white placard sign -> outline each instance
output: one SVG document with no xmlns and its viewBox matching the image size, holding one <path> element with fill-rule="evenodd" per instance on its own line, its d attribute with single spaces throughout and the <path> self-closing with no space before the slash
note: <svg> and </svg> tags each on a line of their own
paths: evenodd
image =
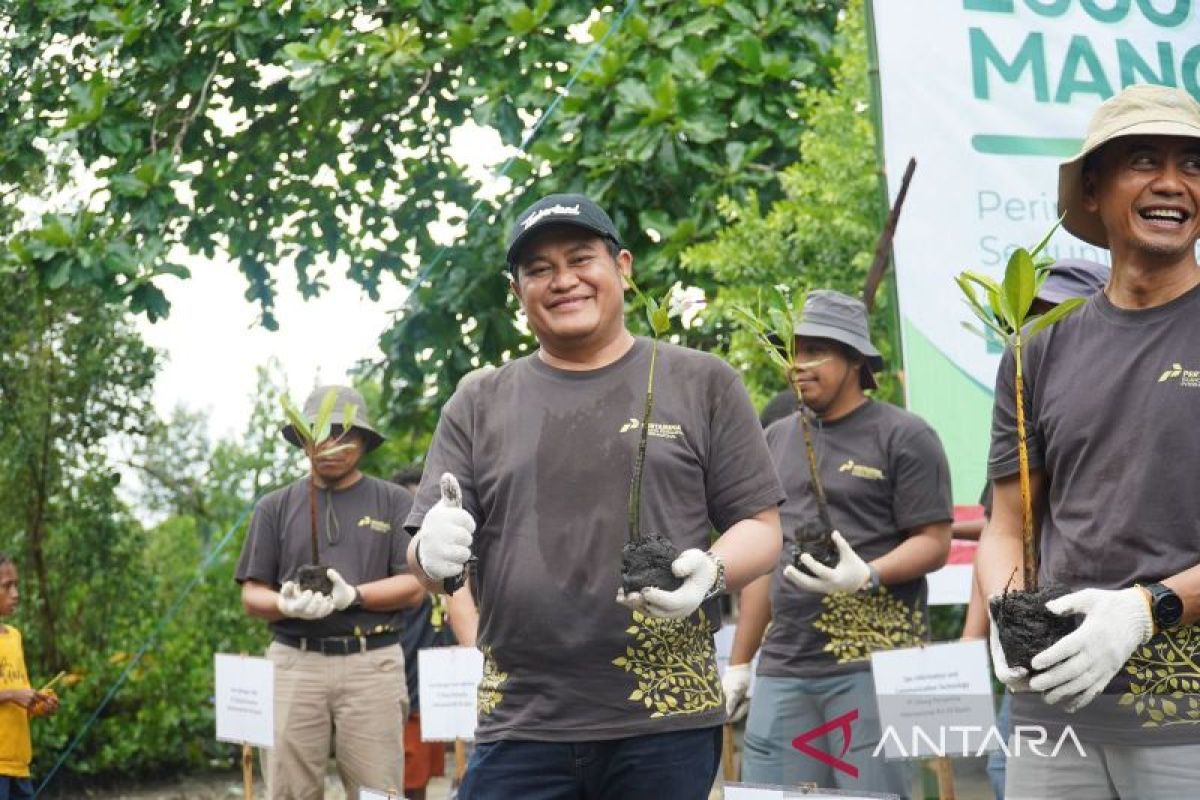
<svg viewBox="0 0 1200 800">
<path fill-rule="evenodd" d="M 872 653 L 871 661 L 882 730 L 881 746 L 886 759 L 904 759 L 937 756 L 969 757 L 982 755 L 1000 746 L 1000 736 L 996 728 L 986 643 L 981 639 Z"/>
<path fill-rule="evenodd" d="M 403 800 L 403 795 L 396 793 L 389 793 L 373 789 L 365 788 L 360 787 L 358 796 L 358 800 Z"/>
<path fill-rule="evenodd" d="M 477 716 L 476 698 L 483 671 L 483 654 L 474 647 L 439 647 L 418 650 L 421 737 L 423 741 L 452 741 L 456 739 L 473 740 Z"/>
<path fill-rule="evenodd" d="M 216 720 L 216 740 L 269 748 L 274 746 L 274 717 L 273 713 L 274 665 L 264 658 L 224 654 L 214 654 Z"/>
<path fill-rule="evenodd" d="M 785 787 L 753 785 L 734 783 L 726 783 L 723 788 L 724 800 L 898 800 L 896 795 L 888 794 L 868 793 L 821 789 L 807 790 L 790 789 Z"/>
</svg>

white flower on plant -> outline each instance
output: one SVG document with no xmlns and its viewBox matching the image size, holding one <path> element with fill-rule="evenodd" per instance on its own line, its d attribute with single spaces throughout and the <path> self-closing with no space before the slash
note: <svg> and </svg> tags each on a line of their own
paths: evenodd
<svg viewBox="0 0 1200 800">
<path fill-rule="evenodd" d="M 682 325 L 685 329 L 690 328 L 707 304 L 704 289 L 694 286 L 684 287 L 678 282 L 672 287 L 669 299 L 669 312 L 672 317 L 679 317 Z"/>
</svg>

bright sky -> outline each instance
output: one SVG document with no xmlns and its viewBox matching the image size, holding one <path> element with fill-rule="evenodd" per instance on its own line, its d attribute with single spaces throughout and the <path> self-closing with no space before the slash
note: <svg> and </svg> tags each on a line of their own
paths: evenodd
<svg viewBox="0 0 1200 800">
<path fill-rule="evenodd" d="M 155 383 L 155 404 L 160 415 L 166 418 L 177 404 L 210 413 L 210 433 L 214 438 L 239 433 L 249 412 L 258 367 L 274 357 L 282 364 L 292 399 L 298 406 L 317 383 L 346 382 L 349 368 L 362 359 L 379 360 L 378 340 L 406 295 L 403 285 L 386 275 L 376 304 L 336 267 L 327 268 L 329 289 L 313 300 L 302 301 L 289 270 L 279 270 L 275 314 L 280 328 L 272 333 L 257 324 L 257 307 L 243 298 L 247 283 L 233 263 L 185 257 L 181 261 L 193 272 L 189 279 L 163 278 L 158 283 L 172 304 L 169 318 L 152 324 L 140 317 L 137 325 L 148 343 L 163 351 L 166 362 Z M 508 155 L 495 132 L 469 123 L 454 131 L 450 141 L 453 158 L 468 166 L 468 173 L 484 182 L 490 192 L 502 187 L 488 180 L 498 161 Z M 452 228 L 434 230 L 437 237 L 453 236 Z"/>
</svg>

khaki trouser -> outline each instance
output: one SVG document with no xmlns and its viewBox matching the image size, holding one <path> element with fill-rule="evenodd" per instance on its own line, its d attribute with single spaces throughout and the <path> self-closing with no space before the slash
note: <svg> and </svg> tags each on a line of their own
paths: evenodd
<svg viewBox="0 0 1200 800">
<path fill-rule="evenodd" d="M 357 798 L 359 787 L 400 793 L 403 786 L 403 727 L 408 705 L 403 653 L 399 644 L 347 656 L 329 656 L 273 643 L 267 648 L 267 657 L 275 666 L 275 696 L 274 711 L 275 747 L 263 755 L 269 800 L 322 800 L 324 793 L 324 779 L 333 739 L 338 771 L 348 798 Z"/>
</svg>

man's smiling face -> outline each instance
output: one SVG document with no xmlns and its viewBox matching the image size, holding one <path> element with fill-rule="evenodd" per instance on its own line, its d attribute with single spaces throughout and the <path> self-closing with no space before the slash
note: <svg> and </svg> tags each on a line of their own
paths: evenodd
<svg viewBox="0 0 1200 800">
<path fill-rule="evenodd" d="M 1099 215 L 1106 229 L 1110 250 L 1146 255 L 1154 260 L 1176 260 L 1190 255 L 1200 234 L 1200 138 L 1146 135 L 1117 138 L 1105 145 L 1095 158 L 1094 167 L 1085 174 L 1084 206 Z"/>
</svg>

